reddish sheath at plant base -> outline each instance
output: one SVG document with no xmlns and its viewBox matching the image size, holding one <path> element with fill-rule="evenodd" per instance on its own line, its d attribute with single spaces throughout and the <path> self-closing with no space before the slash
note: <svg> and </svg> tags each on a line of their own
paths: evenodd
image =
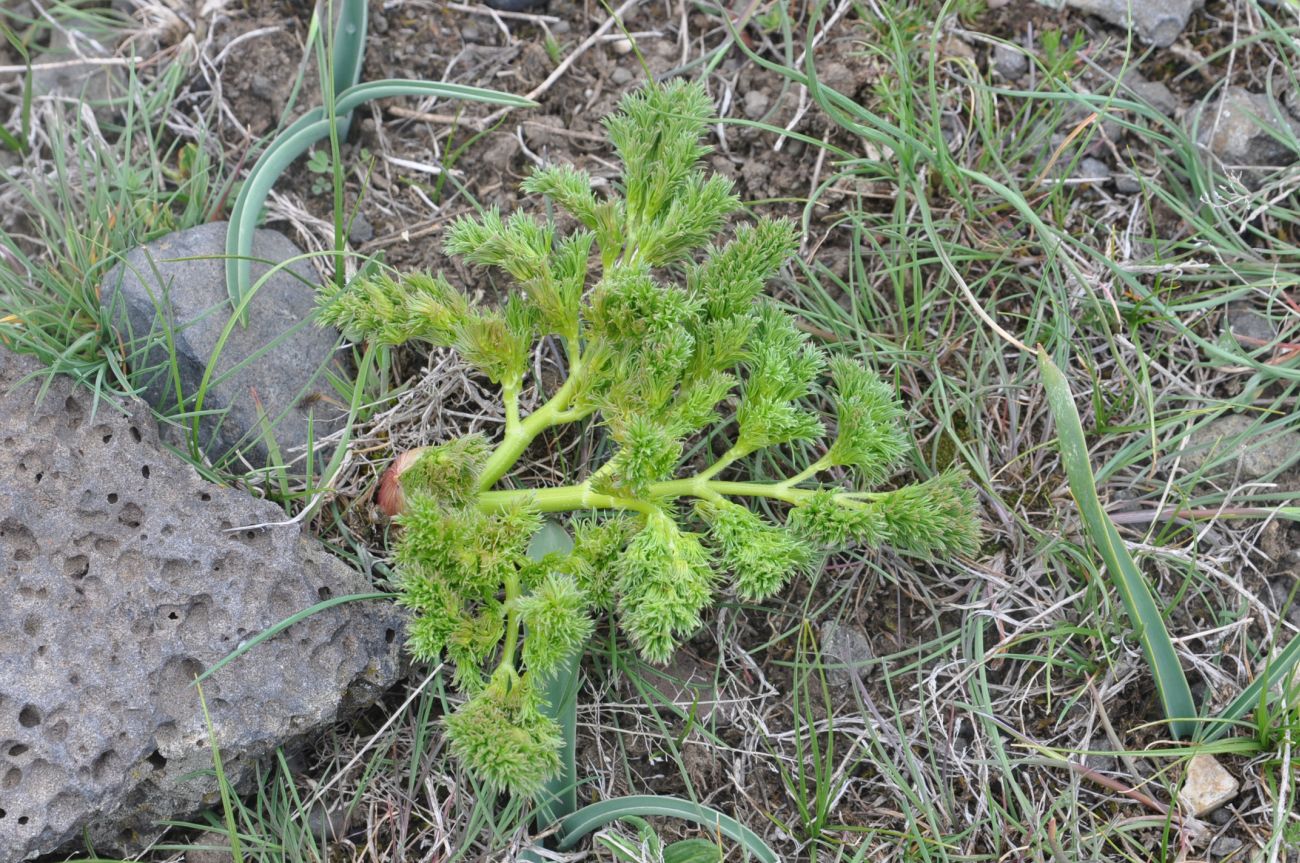
<svg viewBox="0 0 1300 863">
<path fill-rule="evenodd" d="M 401 513 L 405 506 L 405 499 L 400 480 L 401 475 L 416 461 L 426 448 L 422 447 L 404 452 L 396 457 L 381 477 L 376 497 L 378 506 L 391 519 Z"/>
</svg>

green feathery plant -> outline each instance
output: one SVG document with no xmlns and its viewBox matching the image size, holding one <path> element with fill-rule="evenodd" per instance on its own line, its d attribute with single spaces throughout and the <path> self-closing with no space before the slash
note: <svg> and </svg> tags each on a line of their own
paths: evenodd
<svg viewBox="0 0 1300 863">
<path fill-rule="evenodd" d="M 531 795 L 559 771 L 562 734 L 545 710 L 544 686 L 591 637 L 593 612 L 614 611 L 627 638 L 647 659 L 662 662 L 696 629 L 724 578 L 740 598 L 761 601 L 813 566 L 821 552 L 855 541 L 917 554 L 970 552 L 979 541 L 974 501 L 963 474 L 954 471 L 888 492 L 818 485 L 817 477 L 838 468 L 872 487 L 889 478 L 909 444 L 894 390 L 859 361 L 826 355 L 763 290 L 797 246 L 793 226 L 771 218 L 739 226 L 726 244 L 711 245 L 740 203 L 728 180 L 699 169 L 707 148 L 700 140 L 712 107 L 702 86 L 676 81 L 630 94 L 604 125 L 623 164 L 623 178 L 609 197 L 597 197 L 587 173 L 557 165 L 535 171 L 523 187 L 571 214 L 582 227 L 563 235 L 553 221 L 493 210 L 450 226 L 445 248 L 472 263 L 503 269 L 519 287 L 498 307 L 479 306 L 440 275 L 378 275 L 324 290 L 320 319 L 372 344 L 393 345 L 414 341 L 451 348 L 501 390 L 506 420 L 499 442 L 475 434 L 403 455 L 386 476 L 380 499 L 402 527 L 395 549 L 400 601 L 414 612 L 408 646 L 422 661 L 446 657 L 468 701 L 446 721 L 452 750 L 491 786 Z M 497 489 L 536 437 L 557 426 L 593 419 L 612 439 L 612 456 L 575 485 Z M 521 417 L 520 399 L 534 343 L 557 336 L 567 356 L 568 377 L 543 405 Z M 766 448 L 814 444 L 827 435 L 821 406 L 834 407 L 834 432 L 820 457 L 784 480 L 746 480 L 745 460 Z M 525 552 L 545 513 L 574 512 L 572 551 L 531 561 Z M 707 434 L 730 446 L 703 470 L 685 458 L 688 443 Z M 785 506 L 783 522 L 756 513 L 745 502 L 762 498 Z"/>
</svg>

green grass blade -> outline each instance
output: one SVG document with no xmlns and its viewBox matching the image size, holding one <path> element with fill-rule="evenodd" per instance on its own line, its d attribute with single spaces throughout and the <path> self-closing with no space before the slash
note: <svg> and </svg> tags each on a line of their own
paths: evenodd
<svg viewBox="0 0 1300 863">
<path fill-rule="evenodd" d="M 696 823 L 717 830 L 740 845 L 762 863 L 779 863 L 779 857 L 757 834 L 736 820 L 716 810 L 682 799 L 656 795 L 637 795 L 602 801 L 583 808 L 560 822 L 559 851 L 569 850 L 588 834 L 610 822 L 628 816 L 655 816 L 676 818 Z"/>
<path fill-rule="evenodd" d="M 202 712 L 212 754 L 212 758 L 222 806 L 223 817 L 230 846 L 230 853 L 233 863 L 241 863 L 245 860 L 235 818 L 235 809 L 233 804 L 236 796 L 228 781 L 225 771 L 209 710 L 200 683 L 201 678 L 196 678 L 193 684 L 197 687 Z"/>
<path fill-rule="evenodd" d="M 1268 697 L 1266 691 L 1268 687 L 1281 681 L 1285 683 L 1300 657 L 1300 635 L 1292 639 L 1283 650 L 1267 664 L 1262 674 L 1258 676 L 1216 717 L 1208 724 L 1201 742 L 1208 743 L 1218 739 L 1231 728 L 1233 724 L 1253 708 L 1258 706 Z"/>
<path fill-rule="evenodd" d="M 370 592 L 358 594 L 351 594 L 332 598 L 318 603 L 296 613 L 274 624 L 250 639 L 197 676 L 195 682 L 199 683 L 262 642 L 272 637 L 298 622 L 317 613 L 342 604 L 350 602 L 380 599 L 394 599 L 396 594 L 384 592 Z"/>
<path fill-rule="evenodd" d="M 1115 587 L 1120 594 L 1155 680 L 1157 691 L 1174 737 L 1186 737 L 1195 730 L 1196 709 L 1189 686 L 1160 612 L 1143 576 L 1102 506 L 1097 494 L 1082 425 L 1067 380 L 1041 346 L 1038 350 L 1038 365 L 1043 378 L 1050 409 L 1057 426 L 1059 447 L 1071 490 L 1083 518 L 1086 532 L 1100 554 Z"/>
<path fill-rule="evenodd" d="M 228 225 L 226 271 L 228 290 L 233 307 L 238 308 L 243 297 L 249 291 L 253 237 L 258 217 L 268 194 L 281 174 L 293 161 L 330 134 L 330 123 L 323 108 L 314 108 L 287 127 L 263 152 L 247 176 L 233 205 Z M 335 107 L 336 116 L 342 119 L 358 106 L 369 100 L 402 96 L 454 98 L 510 107 L 529 107 L 536 103 L 511 94 L 476 87 L 421 81 L 383 80 L 357 85 L 339 94 Z M 244 320 L 244 312 L 240 312 L 240 321 Z"/>
</svg>

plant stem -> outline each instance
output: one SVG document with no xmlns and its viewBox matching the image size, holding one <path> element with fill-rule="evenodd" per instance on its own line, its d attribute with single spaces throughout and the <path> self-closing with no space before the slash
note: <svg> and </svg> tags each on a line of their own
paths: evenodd
<svg viewBox="0 0 1300 863">
<path fill-rule="evenodd" d="M 522 498 L 530 498 L 540 512 L 559 512 L 606 509 L 620 509 L 646 512 L 655 505 L 645 501 L 594 492 L 589 481 L 581 484 L 551 488 L 489 491 L 479 494 L 478 505 L 484 512 L 495 512 Z M 817 492 L 810 489 L 789 488 L 782 483 L 736 482 L 703 479 L 700 475 L 692 478 L 655 483 L 649 487 L 646 497 L 651 500 L 682 497 L 715 498 L 721 496 L 774 498 L 795 506 L 803 502 Z"/>
<path fill-rule="evenodd" d="M 520 623 L 518 613 L 515 607 L 515 602 L 520 595 L 521 590 L 517 573 L 511 571 L 505 578 L 505 601 L 507 609 L 506 639 L 504 645 L 501 662 L 501 666 L 508 665 L 514 668 L 514 657 L 519 633 Z"/>
<path fill-rule="evenodd" d="M 521 421 L 518 416 L 518 391 L 513 392 L 513 405 L 510 387 L 502 387 L 507 414 L 506 431 L 504 437 L 485 464 L 479 479 L 479 491 L 488 491 L 511 469 L 534 439 L 544 431 L 554 425 L 579 419 L 587 413 L 580 411 L 567 411 L 568 405 L 575 392 L 579 375 L 572 372 L 558 391 L 545 403 Z M 581 372 L 581 358 L 573 362 L 572 369 Z"/>
<path fill-rule="evenodd" d="M 696 476 L 698 480 L 706 480 L 710 479 L 738 459 L 744 457 L 753 451 L 751 449 L 741 447 L 737 444 L 732 446 L 728 451 L 711 466 Z"/>
<path fill-rule="evenodd" d="M 804 470 L 778 484 L 779 487 L 788 488 L 796 485 L 812 477 L 818 473 L 832 466 L 830 462 L 830 457 L 828 452 Z"/>
</svg>

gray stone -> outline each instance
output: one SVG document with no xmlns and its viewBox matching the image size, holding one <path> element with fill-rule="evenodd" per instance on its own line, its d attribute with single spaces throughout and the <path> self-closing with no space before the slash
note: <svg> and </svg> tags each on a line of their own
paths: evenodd
<svg viewBox="0 0 1300 863">
<path fill-rule="evenodd" d="M 363 212 L 357 211 L 351 221 L 348 232 L 349 242 L 356 246 L 369 242 L 375 235 L 374 226 Z"/>
<path fill-rule="evenodd" d="M 1242 848 L 1243 844 L 1242 840 L 1229 836 L 1222 836 L 1213 840 L 1209 849 L 1211 856 L 1218 857 L 1227 857 L 1236 853 Z"/>
<path fill-rule="evenodd" d="M 1177 39 L 1188 22 L 1192 13 L 1203 5 L 1203 0 L 1065 0 L 1065 5 L 1085 13 L 1094 15 L 1116 26 L 1134 29 L 1141 40 L 1159 47 L 1167 47 Z M 1050 2 L 1045 4 L 1060 8 L 1060 2 Z"/>
<path fill-rule="evenodd" d="M 764 91 L 760 89 L 751 89 L 745 93 L 743 100 L 743 109 L 746 117 L 752 120 L 759 120 L 768 112 L 771 102 L 770 96 Z"/>
<path fill-rule="evenodd" d="M 1023 51 L 1010 45 L 1000 44 L 994 46 L 992 56 L 994 69 L 1004 78 L 1010 80 L 1017 80 L 1028 71 L 1029 62 Z"/>
<path fill-rule="evenodd" d="M 256 469 L 270 460 L 261 417 L 268 419 L 282 460 L 302 460 L 308 445 L 309 417 L 316 440 L 342 427 L 346 408 L 331 397 L 327 371 L 345 375 L 335 350 L 337 333 L 314 325 L 315 285 L 319 280 L 305 261 L 299 261 L 278 271 L 262 285 L 248 306 L 248 326 L 235 324 L 219 354 L 201 408 L 198 445 L 213 463 L 227 456 L 244 459 Z M 189 429 L 202 380 L 232 313 L 225 278 L 226 222 L 213 222 L 162 237 L 128 253 L 122 265 L 109 272 L 101 291 L 142 396 L 163 415 L 191 415 L 177 426 Z M 303 253 L 280 232 L 257 230 L 252 256 L 280 263 Z M 185 406 L 179 407 L 165 334 L 170 330 Z M 251 270 L 253 286 L 269 267 L 255 262 Z M 329 452 L 318 452 L 313 465 L 326 463 Z"/>
<path fill-rule="evenodd" d="M 96 41 L 78 31 L 60 28 L 55 30 L 49 47 L 34 59 L 32 78 L 32 97 L 58 97 L 75 100 L 83 100 L 90 104 L 101 121 L 113 115 L 115 101 L 120 102 L 127 94 L 127 78 L 123 67 L 93 62 L 76 62 L 82 58 L 91 61 L 108 57 L 111 53 Z M 77 39 L 77 49 L 72 48 L 71 39 Z"/>
<path fill-rule="evenodd" d="M 1187 471 L 1198 470 L 1209 462 L 1218 462 L 1207 471 L 1209 475 L 1225 473 L 1236 474 L 1243 481 L 1257 480 L 1288 467 L 1300 459 L 1300 431 L 1289 429 L 1277 430 L 1264 428 L 1267 417 L 1260 418 L 1243 414 L 1227 414 L 1216 418 L 1194 431 L 1183 453 L 1182 466 Z"/>
<path fill-rule="evenodd" d="M 1140 179 L 1132 174 L 1125 172 L 1117 172 L 1111 175 L 1117 192 L 1124 194 L 1134 194 L 1142 191 L 1142 184 Z"/>
<path fill-rule="evenodd" d="M 854 678 L 863 676 L 865 672 L 863 665 L 874 658 L 874 652 L 867 636 L 861 629 L 832 620 L 824 623 L 821 630 L 821 651 L 824 664 L 836 666 L 828 669 L 828 682 L 834 686 L 852 690 Z"/>
<path fill-rule="evenodd" d="M 623 86 L 629 83 L 633 80 L 634 75 L 629 69 L 620 66 L 615 68 L 611 74 L 611 79 L 614 84 L 618 86 Z"/>
<path fill-rule="evenodd" d="M 1109 167 L 1101 160 L 1091 157 L 1085 157 L 1079 161 L 1074 178 L 1095 184 L 1103 184 L 1109 180 L 1111 173 Z"/>
<path fill-rule="evenodd" d="M 227 775 L 238 787 L 251 777 L 257 763 L 280 747 L 292 750 L 353 710 L 372 702 L 399 675 L 401 616 L 391 604 L 370 602 L 347 603 L 313 615 L 258 645 L 204 682 L 201 690 L 213 723 L 209 738 L 193 677 L 266 628 L 326 598 L 372 591 L 368 582 L 293 524 L 259 529 L 245 526 L 287 520 L 279 506 L 202 480 L 191 466 L 159 447 L 155 423 L 141 401 L 119 406 L 56 376 L 38 401 L 42 379 L 20 381 L 42 369 L 34 360 L 0 350 L 0 611 L 0 861 L 6 863 L 53 851 L 88 834 L 99 850 L 133 851 L 157 835 L 159 820 L 190 816 L 216 800 L 209 740 L 219 745 Z"/>
<path fill-rule="evenodd" d="M 1264 315 L 1255 310 L 1250 303 L 1236 302 L 1228 305 L 1225 315 L 1225 326 L 1228 333 L 1238 344 L 1249 352 L 1256 350 L 1274 340 L 1277 334 L 1272 322 Z"/>
<path fill-rule="evenodd" d="M 1122 80 L 1123 85 L 1139 100 L 1146 103 L 1168 117 L 1173 117 L 1180 105 L 1179 101 L 1170 89 L 1162 82 L 1148 80 L 1135 70 L 1131 70 Z"/>
<path fill-rule="evenodd" d="M 1207 148 L 1226 165 L 1232 167 L 1278 167 L 1288 165 L 1296 160 L 1298 151 L 1292 146 L 1300 135 L 1300 123 L 1290 117 L 1266 95 L 1255 93 L 1236 86 L 1227 89 L 1212 106 L 1199 109 L 1194 114 L 1198 143 Z"/>
</svg>

